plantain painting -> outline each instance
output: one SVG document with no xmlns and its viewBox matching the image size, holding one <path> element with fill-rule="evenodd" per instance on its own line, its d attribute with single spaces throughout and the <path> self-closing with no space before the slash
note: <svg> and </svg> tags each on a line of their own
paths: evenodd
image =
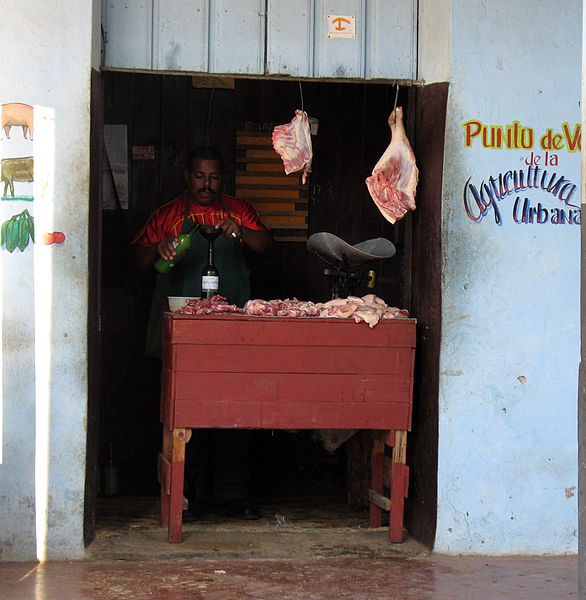
<svg viewBox="0 0 586 600">
<path fill-rule="evenodd" d="M 34 221 L 33 217 L 26 209 L 20 213 L 15 215 L 3 223 L 0 229 L 0 246 L 5 248 L 10 254 L 18 248 L 22 253 L 29 244 L 29 240 L 35 242 Z"/>
</svg>

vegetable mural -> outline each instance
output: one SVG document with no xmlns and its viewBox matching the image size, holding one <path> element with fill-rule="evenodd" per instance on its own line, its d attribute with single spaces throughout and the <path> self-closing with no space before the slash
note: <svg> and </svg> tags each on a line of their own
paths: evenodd
<svg viewBox="0 0 586 600">
<path fill-rule="evenodd" d="M 2 158 L 0 166 L 0 188 L 3 192 L 0 197 L 1 201 L 13 203 L 4 207 L 1 219 L 0 248 L 11 253 L 18 254 L 17 249 L 22 252 L 35 241 L 44 245 L 62 245 L 65 240 L 65 234 L 61 232 L 38 232 L 35 236 L 35 222 L 32 207 L 8 218 L 13 211 L 14 202 L 34 202 L 30 184 L 34 182 L 35 168 L 34 154 L 32 150 L 34 125 L 34 109 L 33 105 L 17 102 L 0 103 L 0 154 Z"/>
<path fill-rule="evenodd" d="M 26 209 L 20 213 L 15 215 L 3 223 L 0 230 L 0 245 L 5 247 L 11 254 L 17 248 L 22 252 L 29 244 L 30 239 L 34 242 L 35 238 L 34 233 L 34 219 Z"/>
</svg>

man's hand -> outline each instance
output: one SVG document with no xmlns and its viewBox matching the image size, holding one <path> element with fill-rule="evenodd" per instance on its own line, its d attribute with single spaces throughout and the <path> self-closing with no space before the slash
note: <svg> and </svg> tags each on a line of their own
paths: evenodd
<svg viewBox="0 0 586 600">
<path fill-rule="evenodd" d="M 242 228 L 234 221 L 230 219 L 224 219 L 220 221 L 215 225 L 215 229 L 221 229 L 223 232 L 223 237 L 227 239 L 238 239 L 242 237 Z"/>
<path fill-rule="evenodd" d="M 131 246 L 132 255 L 135 266 L 138 270 L 146 270 L 152 267 L 154 263 L 159 256 L 166 260 L 173 258 L 176 253 L 173 243 L 177 241 L 177 237 L 173 236 L 169 236 L 151 246 L 147 246 L 135 245 Z"/>
<path fill-rule="evenodd" d="M 176 254 L 175 245 L 178 241 L 178 238 L 175 236 L 169 236 L 155 244 L 155 250 L 157 254 L 165 260 L 169 260 L 173 258 Z"/>
</svg>

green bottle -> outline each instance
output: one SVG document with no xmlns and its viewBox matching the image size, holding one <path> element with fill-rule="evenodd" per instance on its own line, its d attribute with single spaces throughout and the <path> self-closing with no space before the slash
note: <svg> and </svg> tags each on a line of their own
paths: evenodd
<svg viewBox="0 0 586 600">
<path fill-rule="evenodd" d="M 187 233 L 180 233 L 177 242 L 173 242 L 176 252 L 175 256 L 172 259 L 166 260 L 161 257 L 158 257 L 154 264 L 155 269 L 162 274 L 167 274 L 170 270 L 180 258 L 184 251 L 186 251 L 191 246 L 192 236 L 197 230 L 199 226 L 199 223 L 193 222 Z"/>
</svg>

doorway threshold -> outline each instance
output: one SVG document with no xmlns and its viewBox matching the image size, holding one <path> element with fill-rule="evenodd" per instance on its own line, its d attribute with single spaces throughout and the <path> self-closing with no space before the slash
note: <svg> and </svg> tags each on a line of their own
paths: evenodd
<svg viewBox="0 0 586 600">
<path fill-rule="evenodd" d="M 167 542 L 167 529 L 159 524 L 159 499 L 154 497 L 98 498 L 96 536 L 87 550 L 88 560 L 115 560 L 138 561 L 152 560 L 238 558 L 280 559 L 327 558 L 347 556 L 376 558 L 383 557 L 419 557 L 429 555 L 428 550 L 406 534 L 403 543 L 391 543 L 388 538 L 388 526 L 369 529 L 369 511 L 351 507 L 341 498 L 324 497 L 263 499 L 256 501 L 261 517 L 254 522 L 223 517 L 212 508 L 201 513 L 197 521 L 183 523 L 183 543 L 171 543 Z"/>
</svg>

